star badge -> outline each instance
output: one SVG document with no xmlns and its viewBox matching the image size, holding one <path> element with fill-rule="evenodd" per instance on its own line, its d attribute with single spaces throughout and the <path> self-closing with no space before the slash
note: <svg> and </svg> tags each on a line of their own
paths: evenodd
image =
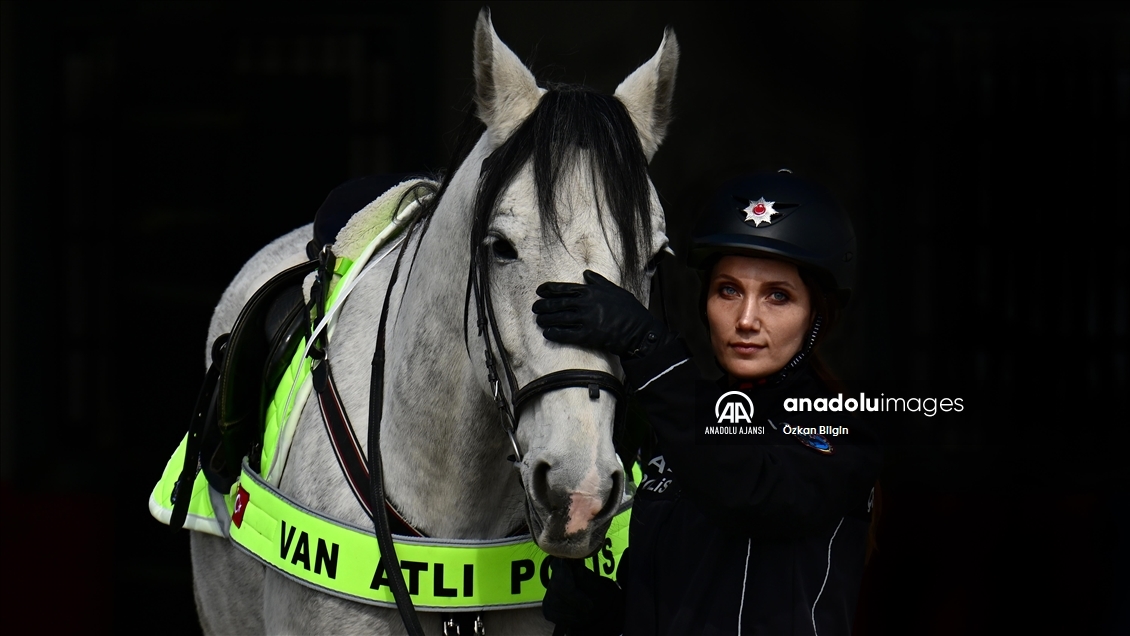
<svg viewBox="0 0 1130 636">
<path fill-rule="evenodd" d="M 778 213 L 773 207 L 774 201 L 765 201 L 764 197 L 760 197 L 757 201 L 750 201 L 749 205 L 741 211 L 746 213 L 745 221 L 753 221 L 756 227 L 763 223 L 771 223 L 770 217 Z"/>
</svg>

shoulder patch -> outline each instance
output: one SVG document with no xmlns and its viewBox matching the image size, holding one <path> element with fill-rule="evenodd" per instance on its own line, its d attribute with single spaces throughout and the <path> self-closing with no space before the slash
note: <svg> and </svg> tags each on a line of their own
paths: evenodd
<svg viewBox="0 0 1130 636">
<path fill-rule="evenodd" d="M 822 454 L 829 455 L 835 454 L 834 448 L 823 435 L 812 433 L 801 433 L 797 432 L 792 435 L 804 445 Z"/>
</svg>

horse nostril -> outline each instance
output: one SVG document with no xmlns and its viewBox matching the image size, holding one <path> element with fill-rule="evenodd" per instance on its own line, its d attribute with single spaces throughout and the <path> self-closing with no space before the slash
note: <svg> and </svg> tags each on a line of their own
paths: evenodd
<svg viewBox="0 0 1130 636">
<path fill-rule="evenodd" d="M 623 471 L 618 468 L 609 474 L 609 480 L 602 484 L 590 484 L 586 486 L 571 483 L 567 485 L 558 483 L 562 478 L 568 479 L 568 474 L 558 475 L 560 468 L 543 459 L 535 462 L 531 468 L 529 485 L 531 498 L 544 511 L 550 513 L 566 512 L 573 523 L 582 523 L 586 525 L 593 520 L 602 521 L 616 515 L 623 495 L 624 477 Z M 603 500 L 597 493 L 605 493 Z"/>
<path fill-rule="evenodd" d="M 548 480 L 548 474 L 552 466 L 547 461 L 539 461 L 534 468 L 532 474 L 532 491 L 536 497 L 552 508 L 559 508 L 558 502 L 550 501 L 552 493 L 549 487 Z"/>
<path fill-rule="evenodd" d="M 623 494 L 623 472 L 620 470 L 615 470 L 611 476 L 612 485 L 607 499 L 604 505 L 595 518 L 602 519 L 613 516 L 617 513 Z"/>
</svg>

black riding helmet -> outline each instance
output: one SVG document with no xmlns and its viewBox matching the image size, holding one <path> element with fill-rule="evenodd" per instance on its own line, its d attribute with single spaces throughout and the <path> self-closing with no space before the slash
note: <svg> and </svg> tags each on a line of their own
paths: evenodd
<svg viewBox="0 0 1130 636">
<path fill-rule="evenodd" d="M 689 266 L 705 271 L 722 255 L 766 256 L 791 262 L 814 276 L 827 293 L 828 300 L 841 307 L 846 305 L 854 287 L 856 241 L 852 224 L 846 212 L 825 188 L 785 171 L 753 173 L 728 181 L 716 190 L 701 212 L 693 234 L 689 255 Z"/>
</svg>

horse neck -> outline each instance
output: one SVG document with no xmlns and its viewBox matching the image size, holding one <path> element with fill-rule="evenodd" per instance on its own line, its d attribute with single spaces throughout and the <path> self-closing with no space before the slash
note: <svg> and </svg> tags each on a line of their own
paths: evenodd
<svg viewBox="0 0 1130 636">
<path fill-rule="evenodd" d="M 488 538 L 504 536 L 524 521 L 524 498 L 516 469 L 506 460 L 509 443 L 501 428 L 496 410 L 477 378 L 484 348 L 473 327 L 467 330 L 469 341 L 464 340 L 464 315 L 472 205 L 479 166 L 487 151 L 481 139 L 452 180 L 412 263 L 412 251 L 407 252 L 399 275 L 405 290 L 399 308 L 390 310 L 385 386 L 385 407 L 381 430 L 383 449 L 397 449 L 383 456 L 390 497 L 408 517 L 433 537 Z"/>
</svg>

